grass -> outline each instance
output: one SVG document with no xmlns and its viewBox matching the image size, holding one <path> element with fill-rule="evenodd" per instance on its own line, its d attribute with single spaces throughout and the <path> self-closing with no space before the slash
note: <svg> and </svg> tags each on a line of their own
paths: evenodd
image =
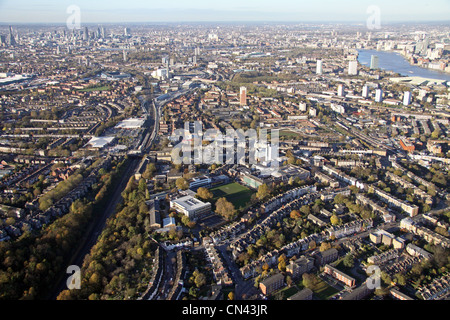
<svg viewBox="0 0 450 320">
<path fill-rule="evenodd" d="M 315 285 L 310 289 L 314 292 L 315 297 L 321 300 L 326 300 L 333 296 L 334 295 L 340 291 L 338 290 L 333 287 L 329 285 L 324 281 L 318 277 L 316 276 L 317 283 L 316 281 Z M 301 281 L 297 283 L 297 286 L 300 291 L 301 290 L 305 288 L 302 281 Z"/>
<path fill-rule="evenodd" d="M 86 92 L 103 91 L 110 91 L 111 89 L 111 87 L 109 86 L 102 86 L 100 87 L 94 87 L 81 90 L 79 91 L 82 92 Z"/>
<path fill-rule="evenodd" d="M 300 134 L 296 133 L 292 131 L 280 131 L 280 138 L 285 137 L 287 139 L 298 139 L 300 138 Z"/>
<path fill-rule="evenodd" d="M 246 187 L 241 185 L 237 183 L 231 183 L 229 184 L 220 186 L 210 189 L 214 196 L 213 201 L 215 201 L 220 198 L 224 197 L 235 206 L 236 209 L 243 208 L 250 202 L 251 197 L 255 192 Z"/>
</svg>

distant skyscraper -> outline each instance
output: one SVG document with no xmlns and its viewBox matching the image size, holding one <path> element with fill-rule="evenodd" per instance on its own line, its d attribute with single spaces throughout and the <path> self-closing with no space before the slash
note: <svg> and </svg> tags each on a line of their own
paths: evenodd
<svg viewBox="0 0 450 320">
<path fill-rule="evenodd" d="M 358 62 L 355 60 L 351 61 L 350 60 L 349 65 L 348 74 L 351 75 L 358 75 Z"/>
<path fill-rule="evenodd" d="M 243 106 L 247 105 L 247 88 L 245 87 L 241 87 L 240 90 L 240 105 Z"/>
<path fill-rule="evenodd" d="M 341 83 L 338 88 L 338 96 L 343 97 L 344 97 L 345 93 L 344 87 Z"/>
<path fill-rule="evenodd" d="M 124 34 L 126 37 L 130 35 L 130 29 L 127 27 L 125 27 L 124 30 Z"/>
<path fill-rule="evenodd" d="M 366 84 L 363 88 L 362 95 L 363 98 L 368 98 L 369 94 L 369 89 L 367 85 Z"/>
<path fill-rule="evenodd" d="M 407 91 L 408 92 L 404 92 L 403 105 L 408 106 L 410 103 L 411 105 L 411 92 Z"/>
<path fill-rule="evenodd" d="M 381 89 L 377 89 L 376 91 L 375 98 L 375 102 L 378 102 L 379 103 L 383 101 L 383 91 Z"/>
<path fill-rule="evenodd" d="M 323 64 L 322 60 L 317 60 L 316 74 L 320 75 L 323 74 Z"/>
<path fill-rule="evenodd" d="M 123 61 L 126 62 L 128 61 L 127 52 L 126 50 L 123 50 Z"/>
<path fill-rule="evenodd" d="M 375 70 L 373 69 L 378 69 L 379 65 L 379 57 L 374 55 L 372 55 L 371 58 L 370 69 Z"/>
<path fill-rule="evenodd" d="M 86 26 L 84 29 L 83 35 L 83 39 L 84 41 L 88 41 L 89 37 L 89 34 L 88 29 Z"/>
<path fill-rule="evenodd" d="M 13 34 L 12 28 L 13 27 L 9 26 L 9 33 L 7 37 L 7 40 L 6 41 L 8 46 L 15 46 L 17 44 Z"/>
</svg>

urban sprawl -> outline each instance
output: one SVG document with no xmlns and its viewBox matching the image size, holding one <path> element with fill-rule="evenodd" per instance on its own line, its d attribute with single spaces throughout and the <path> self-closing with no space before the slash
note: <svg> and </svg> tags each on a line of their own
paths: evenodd
<svg viewBox="0 0 450 320">
<path fill-rule="evenodd" d="M 371 31 L 364 27 L 327 24 L 173 24 L 149 25 L 88 25 L 71 31 L 67 26 L 0 26 L 0 299 L 269 300 L 444 300 L 450 295 L 450 204 L 448 179 L 450 158 L 450 81 L 408 76 L 381 69 L 377 52 L 398 52 L 409 64 L 450 76 L 450 27 L 446 25 L 394 25 Z M 237 137 L 225 133 L 235 130 L 258 133 L 258 141 L 243 140 L 254 148 L 239 158 L 224 151 L 238 149 Z M 66 283 L 68 266 L 79 266 L 80 281 L 75 289 Z M 360 50 L 373 50 L 370 63 L 364 64 L 358 59 Z"/>
</svg>

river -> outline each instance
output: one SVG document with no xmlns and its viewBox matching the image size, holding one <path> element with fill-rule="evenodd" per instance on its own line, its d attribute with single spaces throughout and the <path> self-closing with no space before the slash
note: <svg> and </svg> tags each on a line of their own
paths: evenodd
<svg viewBox="0 0 450 320">
<path fill-rule="evenodd" d="M 394 52 L 390 52 L 371 50 L 359 50 L 359 55 L 358 59 L 359 63 L 366 66 L 370 66 L 371 56 L 375 55 L 379 57 L 379 68 L 384 70 L 391 71 L 401 74 L 402 76 L 421 77 L 431 79 L 450 81 L 450 74 L 420 67 L 411 65 L 408 60 L 398 53 Z"/>
</svg>

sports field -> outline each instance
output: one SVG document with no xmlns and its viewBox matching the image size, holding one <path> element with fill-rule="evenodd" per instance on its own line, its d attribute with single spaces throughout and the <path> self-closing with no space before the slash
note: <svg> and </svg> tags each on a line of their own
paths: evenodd
<svg viewBox="0 0 450 320">
<path fill-rule="evenodd" d="M 220 198 L 224 197 L 235 206 L 236 209 L 239 209 L 241 207 L 245 207 L 250 201 L 251 197 L 255 192 L 246 187 L 241 185 L 237 183 L 231 183 L 224 185 L 220 186 L 210 189 L 214 196 L 213 200 L 215 201 Z"/>
</svg>

